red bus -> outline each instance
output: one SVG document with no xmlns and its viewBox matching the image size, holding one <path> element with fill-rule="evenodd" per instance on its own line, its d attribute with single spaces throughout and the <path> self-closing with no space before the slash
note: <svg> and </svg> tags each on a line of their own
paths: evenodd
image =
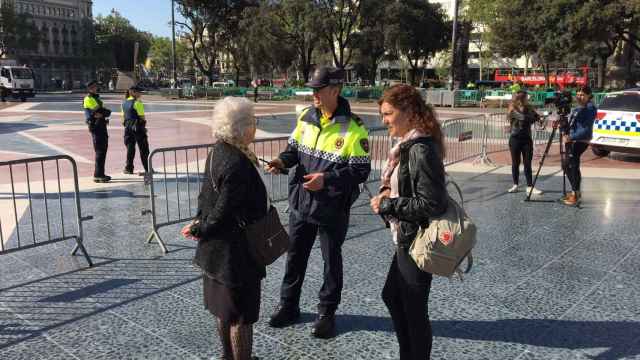
<svg viewBox="0 0 640 360">
<path fill-rule="evenodd" d="M 550 72 L 549 77 L 549 84 L 552 86 L 556 85 L 561 89 L 562 89 L 568 86 L 580 86 L 588 84 L 589 72 L 589 67 L 584 66 L 580 68 L 568 69 L 558 69 Z M 526 76 L 523 70 L 519 69 L 495 69 L 495 81 L 504 82 L 520 82 L 528 86 L 545 86 L 545 77 L 543 72 L 539 70 L 529 70 Z"/>
</svg>

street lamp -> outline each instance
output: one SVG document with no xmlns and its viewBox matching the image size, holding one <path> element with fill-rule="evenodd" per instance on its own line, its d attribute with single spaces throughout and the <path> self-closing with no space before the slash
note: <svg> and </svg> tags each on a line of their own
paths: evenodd
<svg viewBox="0 0 640 360">
<path fill-rule="evenodd" d="M 455 68 L 456 50 L 457 32 L 458 12 L 459 4 L 459 0 L 454 0 L 453 28 L 452 31 L 452 49 L 451 66 L 450 73 L 451 79 L 450 90 L 454 90 Z"/>
<path fill-rule="evenodd" d="M 172 6 L 171 13 L 172 35 L 172 73 L 173 83 L 172 88 L 176 88 L 177 84 L 177 80 L 176 59 L 176 50 L 175 27 L 175 0 L 171 0 L 171 8 Z"/>
</svg>

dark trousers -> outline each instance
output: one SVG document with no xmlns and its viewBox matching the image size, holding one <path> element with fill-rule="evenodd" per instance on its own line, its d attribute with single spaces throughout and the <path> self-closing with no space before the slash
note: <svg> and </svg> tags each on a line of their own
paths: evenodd
<svg viewBox="0 0 640 360">
<path fill-rule="evenodd" d="M 105 176 L 105 164 L 108 147 L 108 134 L 106 128 L 107 127 L 97 126 L 91 132 L 93 146 L 95 154 L 95 160 L 94 177 L 101 177 Z"/>
<path fill-rule="evenodd" d="M 147 138 L 146 128 L 140 128 L 136 129 L 133 127 L 125 127 L 124 138 L 124 143 L 127 149 L 125 170 L 129 171 L 133 171 L 134 167 L 133 163 L 136 151 L 136 143 L 140 151 L 140 158 L 144 168 L 145 172 L 148 172 L 148 164 L 147 164 L 149 152 L 148 136 Z"/>
<path fill-rule="evenodd" d="M 393 258 L 382 293 L 382 298 L 390 313 L 400 350 L 400 360 L 424 360 L 430 358 L 432 343 L 432 332 L 428 312 L 428 301 L 432 278 L 432 274 L 421 271 L 410 256 L 407 249 L 398 248 Z"/>
<path fill-rule="evenodd" d="M 319 234 L 322 256 L 324 263 L 323 284 L 319 292 L 319 300 L 318 311 L 322 314 L 332 314 L 336 311 L 341 299 L 341 292 L 343 285 L 343 272 L 341 247 L 345 239 L 348 225 L 348 213 L 342 220 L 330 225 L 317 225 L 302 220 L 292 211 L 289 217 L 289 224 L 290 246 L 287 253 L 286 268 L 281 289 L 281 304 L 286 307 L 298 307 L 303 283 L 311 250 L 317 235 Z"/>
<path fill-rule="evenodd" d="M 522 159 L 527 186 L 532 186 L 532 169 L 533 147 L 533 140 L 529 137 L 519 137 L 511 136 L 509 140 L 509 145 L 512 162 L 512 176 L 514 185 L 519 183 L 519 167 Z"/>
<path fill-rule="evenodd" d="M 566 175 L 569 180 L 571 186 L 573 191 L 580 191 L 581 183 L 580 158 L 583 153 L 585 152 L 589 145 L 588 143 L 580 142 L 570 142 L 565 144 L 565 160 L 563 164 Z"/>
</svg>

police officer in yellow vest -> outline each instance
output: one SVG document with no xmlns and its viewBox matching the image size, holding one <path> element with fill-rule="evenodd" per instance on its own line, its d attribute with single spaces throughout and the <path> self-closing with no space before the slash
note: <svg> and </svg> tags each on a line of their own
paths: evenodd
<svg viewBox="0 0 640 360">
<path fill-rule="evenodd" d="M 324 282 L 319 293 L 318 316 L 313 327 L 312 335 L 321 338 L 335 337 L 335 313 L 341 298 L 343 279 L 341 247 L 344 241 L 349 222 L 350 207 L 359 194 L 359 185 L 367 179 L 371 168 L 369 152 L 368 133 L 361 120 L 351 112 L 348 101 L 339 96 L 345 74 L 340 69 L 320 67 L 313 74 L 312 81 L 305 85 L 313 89 L 314 105 L 303 110 L 290 137 L 285 151 L 267 165 L 266 171 L 278 173 L 281 169 L 295 167 L 289 174 L 289 203 L 290 207 L 289 232 L 291 243 L 288 251 L 279 307 L 271 317 L 269 324 L 274 327 L 282 327 L 293 324 L 299 317 L 299 299 L 310 253 L 317 234 L 319 234 L 322 256 L 324 260 Z"/>
<path fill-rule="evenodd" d="M 85 114 L 85 119 L 92 137 L 92 141 L 95 153 L 94 182 L 109 182 L 112 178 L 105 174 L 105 164 L 108 145 L 108 136 L 107 125 L 111 111 L 103 107 L 103 103 L 98 93 L 98 82 L 92 81 L 87 84 L 88 93 L 85 97 L 83 103 L 83 107 Z"/>
<path fill-rule="evenodd" d="M 149 148 L 146 125 L 144 106 L 140 99 L 141 95 L 142 89 L 137 86 L 132 86 L 127 92 L 125 96 L 125 100 L 122 104 L 123 124 L 125 128 L 124 135 L 124 142 L 127 149 L 126 162 L 123 172 L 125 174 L 133 174 L 134 167 L 133 163 L 137 144 L 140 152 L 140 159 L 143 165 L 145 171 L 139 175 L 146 175 L 148 171 L 148 166 L 147 162 L 149 154 Z"/>
</svg>

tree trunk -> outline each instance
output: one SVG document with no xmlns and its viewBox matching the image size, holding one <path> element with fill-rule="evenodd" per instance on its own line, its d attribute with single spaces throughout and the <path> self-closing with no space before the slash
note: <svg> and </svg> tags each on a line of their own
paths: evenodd
<svg viewBox="0 0 640 360">
<path fill-rule="evenodd" d="M 456 53 L 454 66 L 455 66 L 454 76 L 454 88 L 458 88 L 465 85 L 468 81 L 469 74 L 468 65 L 468 52 L 472 27 L 472 23 L 468 21 L 461 21 L 458 26 L 458 32 L 459 36 L 457 36 L 455 49 Z"/>
<path fill-rule="evenodd" d="M 549 64 L 545 62 L 543 65 L 543 68 L 545 80 L 545 88 L 549 88 L 550 87 L 549 76 Z"/>
<path fill-rule="evenodd" d="M 607 60 L 608 56 L 600 56 L 597 65 L 597 87 L 600 89 L 604 89 L 605 83 L 604 84 L 605 79 L 605 75 L 607 63 Z"/>
<path fill-rule="evenodd" d="M 526 52 L 524 56 L 525 58 L 525 63 L 524 76 L 526 76 L 528 75 L 529 63 L 529 58 L 530 58 L 528 54 Z"/>
</svg>

